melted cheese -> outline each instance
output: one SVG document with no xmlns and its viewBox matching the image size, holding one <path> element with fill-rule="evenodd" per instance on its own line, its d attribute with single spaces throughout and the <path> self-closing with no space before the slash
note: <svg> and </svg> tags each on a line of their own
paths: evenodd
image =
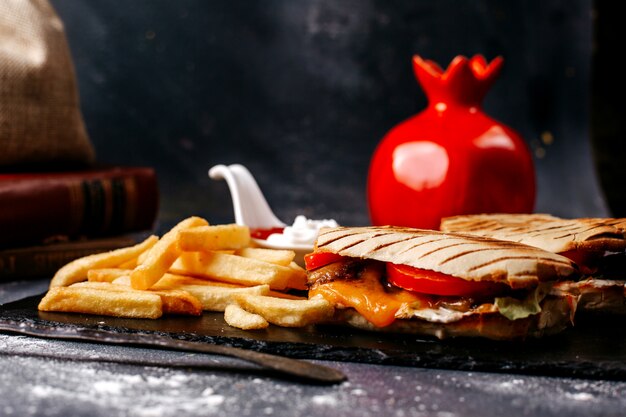
<svg viewBox="0 0 626 417">
<path fill-rule="evenodd" d="M 365 270 L 359 280 L 341 281 L 335 281 L 314 286 L 309 292 L 309 296 L 312 297 L 318 294 L 332 303 L 354 308 L 371 323 L 379 327 L 389 326 L 396 318 L 396 314 L 401 307 L 408 304 L 430 306 L 427 298 L 402 290 L 394 292 L 386 292 L 380 282 L 378 274 Z"/>
<path fill-rule="evenodd" d="M 417 318 L 431 322 L 444 323 L 456 322 L 474 314 L 498 313 L 497 308 L 491 303 L 486 303 L 473 307 L 452 302 L 439 303 L 431 296 L 398 289 L 391 291 L 387 291 L 380 282 L 380 277 L 376 270 L 365 269 L 358 279 L 340 280 L 314 285 L 309 291 L 309 298 L 319 295 L 335 305 L 354 308 L 368 321 L 378 327 L 384 327 L 390 325 L 397 319 L 406 319 Z"/>
</svg>

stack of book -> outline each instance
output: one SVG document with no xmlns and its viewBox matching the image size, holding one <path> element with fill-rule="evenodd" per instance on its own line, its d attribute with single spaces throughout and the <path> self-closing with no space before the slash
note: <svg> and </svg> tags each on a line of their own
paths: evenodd
<svg viewBox="0 0 626 417">
<path fill-rule="evenodd" d="M 157 215 L 159 198 L 157 179 L 153 169 L 137 167 L 114 167 L 70 172 L 0 174 L 0 281 L 49 276 L 65 263 L 82 256 L 114 249 L 133 244 L 135 240 L 129 235 L 152 229 Z"/>
</svg>

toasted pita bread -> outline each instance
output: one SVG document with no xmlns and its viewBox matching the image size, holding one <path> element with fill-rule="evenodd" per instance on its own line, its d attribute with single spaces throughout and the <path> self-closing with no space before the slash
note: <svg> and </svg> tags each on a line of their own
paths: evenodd
<svg viewBox="0 0 626 417">
<path fill-rule="evenodd" d="M 626 218 L 590 218 L 585 220 L 591 220 L 600 221 L 607 225 L 612 226 L 619 230 L 622 234 L 626 236 Z"/>
<path fill-rule="evenodd" d="M 597 252 L 609 251 L 620 252 L 626 250 L 626 219 L 601 219 L 597 218 L 563 219 L 543 214 L 524 215 L 516 214 L 481 214 L 450 217 L 442 220 L 440 227 L 442 231 L 460 233 L 493 238 L 530 245 L 555 253 L 562 253 L 574 250 Z"/>
<path fill-rule="evenodd" d="M 316 242 L 316 251 L 329 252 L 350 257 L 371 259 L 435 271 L 467 280 L 483 280 L 506 283 L 513 288 L 525 288 L 535 286 L 538 282 L 560 279 L 575 276 L 576 272 L 572 262 L 567 258 L 530 246 L 481 237 L 417 229 L 394 227 L 364 227 L 350 228 L 341 227 L 329 229 L 322 229 Z"/>
</svg>

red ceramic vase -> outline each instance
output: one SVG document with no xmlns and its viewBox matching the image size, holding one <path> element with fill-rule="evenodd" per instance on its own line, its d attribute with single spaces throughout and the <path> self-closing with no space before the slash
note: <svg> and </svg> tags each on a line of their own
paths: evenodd
<svg viewBox="0 0 626 417">
<path fill-rule="evenodd" d="M 370 164 L 368 180 L 368 201 L 371 220 L 374 225 L 393 225 L 432 229 L 438 229 L 442 217 L 465 214 L 488 213 L 520 213 L 533 211 L 535 196 L 535 177 L 532 159 L 526 144 L 515 131 L 484 114 L 480 106 L 484 96 L 499 73 L 504 59 L 497 57 L 488 65 L 483 56 L 477 55 L 470 59 L 461 56 L 456 57 L 445 72 L 434 62 L 415 56 L 413 62 L 415 75 L 426 93 L 429 103 L 426 109 L 390 130 L 376 149 Z"/>
</svg>

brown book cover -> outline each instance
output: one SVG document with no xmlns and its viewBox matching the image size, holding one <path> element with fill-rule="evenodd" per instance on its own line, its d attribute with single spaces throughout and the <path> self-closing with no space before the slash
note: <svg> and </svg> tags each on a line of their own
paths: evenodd
<svg viewBox="0 0 626 417">
<path fill-rule="evenodd" d="M 64 242 L 13 249 L 0 250 L 0 281 L 34 278 L 39 277 L 51 277 L 62 266 L 80 257 L 134 245 L 136 241 L 130 237 L 117 237 L 105 238 Z"/>
<path fill-rule="evenodd" d="M 110 236 L 151 229 L 157 216 L 159 195 L 156 175 L 153 169 L 140 167 L 113 167 L 85 171 L 69 172 L 0 174 L 0 247 L 12 247 L 39 243 L 56 236 L 66 236 L 72 238 L 81 236 L 90 237 Z"/>
</svg>

